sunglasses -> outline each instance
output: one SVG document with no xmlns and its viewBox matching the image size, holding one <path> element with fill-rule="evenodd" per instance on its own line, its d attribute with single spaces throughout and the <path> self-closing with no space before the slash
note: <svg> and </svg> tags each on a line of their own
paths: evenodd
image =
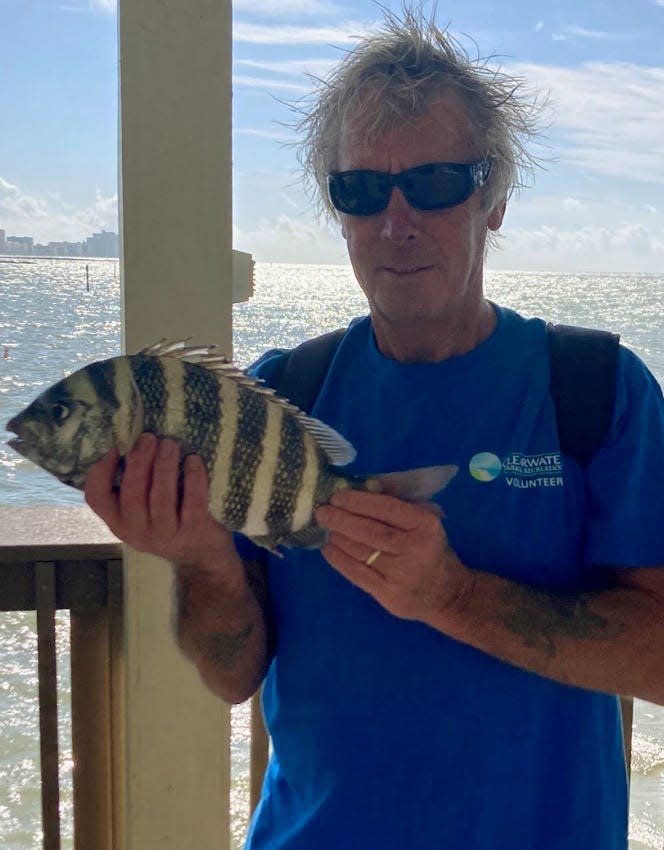
<svg viewBox="0 0 664 850">
<path fill-rule="evenodd" d="M 384 211 L 389 204 L 393 188 L 398 187 L 410 205 L 419 210 L 440 210 L 458 205 L 466 201 L 477 189 L 485 184 L 491 171 L 491 161 L 486 159 L 475 163 L 432 163 L 419 166 L 393 174 L 386 172 L 361 169 L 342 172 L 333 172 L 328 175 L 328 185 L 331 202 L 340 213 L 356 216 L 369 216 Z"/>
</svg>

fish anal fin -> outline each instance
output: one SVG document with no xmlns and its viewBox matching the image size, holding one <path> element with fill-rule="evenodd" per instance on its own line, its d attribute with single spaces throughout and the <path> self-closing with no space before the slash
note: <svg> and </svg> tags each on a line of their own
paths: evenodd
<svg viewBox="0 0 664 850">
<path fill-rule="evenodd" d="M 410 470 L 377 475 L 368 477 L 366 483 L 367 490 L 389 494 L 413 502 L 428 503 L 432 496 L 444 489 L 457 472 L 459 468 L 455 465 L 426 467 Z"/>
</svg>

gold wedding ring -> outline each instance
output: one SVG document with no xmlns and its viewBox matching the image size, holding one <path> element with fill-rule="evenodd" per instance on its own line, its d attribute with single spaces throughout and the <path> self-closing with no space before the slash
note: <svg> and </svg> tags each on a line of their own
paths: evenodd
<svg viewBox="0 0 664 850">
<path fill-rule="evenodd" d="M 371 567 L 382 553 L 381 550 L 374 550 L 366 560 L 365 564 Z"/>
</svg>

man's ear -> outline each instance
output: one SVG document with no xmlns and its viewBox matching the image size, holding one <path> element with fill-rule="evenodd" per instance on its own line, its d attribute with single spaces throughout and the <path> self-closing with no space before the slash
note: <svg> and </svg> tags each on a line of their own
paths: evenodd
<svg viewBox="0 0 664 850">
<path fill-rule="evenodd" d="M 491 231 L 496 231 L 500 229 L 506 210 L 507 201 L 503 199 L 502 203 L 493 208 L 488 216 L 487 225 Z"/>
</svg>

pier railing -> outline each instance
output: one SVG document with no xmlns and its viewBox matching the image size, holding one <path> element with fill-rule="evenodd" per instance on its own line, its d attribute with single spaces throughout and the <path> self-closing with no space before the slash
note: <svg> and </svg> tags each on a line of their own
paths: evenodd
<svg viewBox="0 0 664 850">
<path fill-rule="evenodd" d="M 61 790 L 59 770 L 57 667 L 55 631 L 56 610 L 68 610 L 70 626 L 72 786 L 74 850 L 123 850 L 123 840 L 115 824 L 122 823 L 122 789 L 117 767 L 122 764 L 122 732 L 117 723 L 118 707 L 113 704 L 122 662 L 122 556 L 120 544 L 86 508 L 52 506 L 23 508 L 0 508 L 0 611 L 36 611 L 37 624 L 40 764 L 43 850 L 61 850 Z M 266 740 L 256 700 L 252 706 L 251 780 L 251 806 L 256 805 L 267 756 Z M 220 848 L 230 847 L 230 836 L 220 836 Z"/>
<path fill-rule="evenodd" d="M 57 680 L 56 676 L 55 613 L 62 608 L 70 613 L 71 705 L 74 850 L 124 850 L 123 841 L 115 825 L 122 822 L 122 793 L 116 767 L 122 764 L 121 731 L 116 728 L 117 706 L 112 705 L 122 659 L 122 556 L 120 544 L 86 508 L 0 508 L 0 611 L 36 611 L 37 619 L 42 822 L 43 826 L 43 850 L 61 850 Z M 250 768 L 250 809 L 257 803 L 268 752 L 267 742 L 257 698 L 252 701 Z M 632 700 L 622 700 L 626 761 L 631 764 Z M 230 847 L 230 836 L 220 838 L 220 848 Z"/>
</svg>

